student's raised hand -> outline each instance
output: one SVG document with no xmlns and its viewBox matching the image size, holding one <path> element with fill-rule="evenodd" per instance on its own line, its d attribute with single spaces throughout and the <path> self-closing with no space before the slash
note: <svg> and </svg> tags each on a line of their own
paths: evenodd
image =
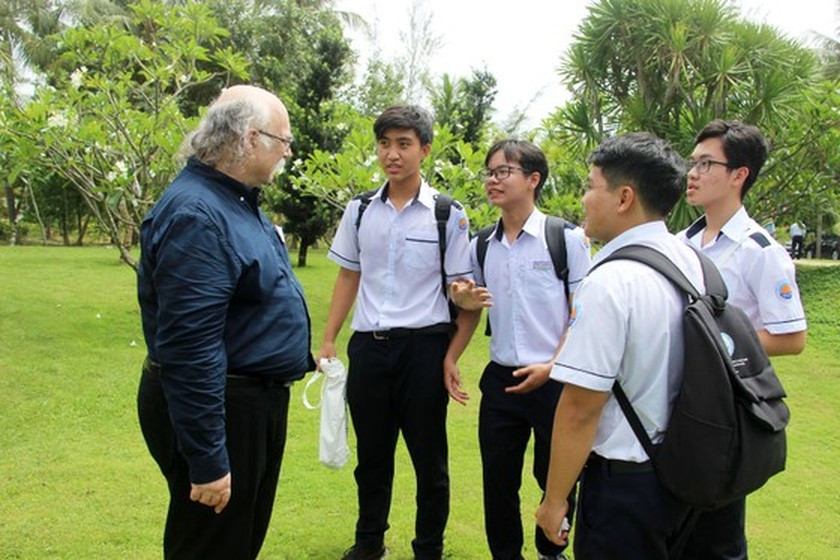
<svg viewBox="0 0 840 560">
<path fill-rule="evenodd" d="M 486 288 L 476 286 L 475 282 L 471 280 L 456 280 L 450 284 L 450 297 L 455 304 L 459 307 L 466 310 L 478 310 L 492 306 L 492 295 Z"/>
<path fill-rule="evenodd" d="M 527 393 L 540 387 L 548 381 L 553 364 L 551 362 L 542 364 L 533 364 L 516 370 L 511 374 L 516 378 L 521 378 L 522 380 L 519 384 L 505 388 L 505 392 L 509 393 L 520 394 Z"/>
</svg>

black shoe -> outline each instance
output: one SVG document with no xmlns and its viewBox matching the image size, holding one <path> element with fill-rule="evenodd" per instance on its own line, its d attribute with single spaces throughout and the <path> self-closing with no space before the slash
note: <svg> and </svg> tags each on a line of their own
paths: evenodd
<svg viewBox="0 0 840 560">
<path fill-rule="evenodd" d="M 364 546 L 356 544 L 344 552 L 340 560 L 381 560 L 387 557 L 388 553 L 388 549 L 384 545 L 372 546 Z"/>
</svg>

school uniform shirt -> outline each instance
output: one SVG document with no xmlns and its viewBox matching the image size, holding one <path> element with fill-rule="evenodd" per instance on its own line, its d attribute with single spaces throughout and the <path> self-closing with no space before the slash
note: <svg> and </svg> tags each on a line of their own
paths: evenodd
<svg viewBox="0 0 840 560">
<path fill-rule="evenodd" d="M 477 237 L 471 241 L 470 252 L 473 273 L 477 284 L 488 288 L 493 297 L 493 306 L 487 310 L 493 334 L 490 346 L 491 360 L 501 365 L 513 367 L 547 362 L 551 360 L 568 322 L 569 308 L 562 281 L 556 275 L 545 237 L 545 214 L 536 208 L 527 220 L 520 234 L 512 245 L 505 236 L 501 219 L 497 224 L 495 232 L 489 237 L 483 272 L 477 260 Z M 573 293 L 589 269 L 590 251 L 587 239 L 582 229 L 577 226 L 573 229 L 563 228 L 567 257 L 569 292 Z"/>
<path fill-rule="evenodd" d="M 681 239 L 699 249 L 718 266 L 728 291 L 728 302 L 741 308 L 747 315 L 756 330 L 766 329 L 770 334 L 783 334 L 807 330 L 807 324 L 795 276 L 795 267 L 786 250 L 756 222 L 749 217 L 743 205 L 725 224 L 717 238 L 702 247 L 702 239 L 706 224 L 705 216 L 677 235 Z"/>
<path fill-rule="evenodd" d="M 605 264 L 589 273 L 577 289 L 567 338 L 551 373 L 553 379 L 595 391 L 610 392 L 615 381 L 619 381 L 653 442 L 660 442 L 667 427 L 668 418 L 681 381 L 684 350 L 682 320 L 686 299 L 666 278 L 644 264 L 627 260 L 617 260 Z M 704 290 L 703 276 L 698 257 L 689 247 L 668 232 L 663 221 L 641 224 L 624 232 L 605 245 L 593 258 L 593 266 L 621 247 L 632 244 L 642 244 L 658 250 L 674 262 L 700 291 Z M 648 457 L 631 428 L 614 396 L 610 395 L 602 411 L 592 451 L 605 458 L 644 463 Z"/>
<path fill-rule="evenodd" d="M 355 198 L 346 207 L 327 257 L 343 267 L 361 273 L 360 284 L 351 325 L 352 330 L 363 332 L 396 328 L 420 328 L 450 321 L 447 299 L 442 288 L 440 256 L 437 224 L 434 213 L 436 191 L 423 181 L 416 197 L 399 212 L 388 198 L 388 184 L 383 185 L 371 199 L 357 230 L 356 223 L 361 201 Z M 469 223 L 465 212 L 459 204 L 453 203 L 446 229 L 447 243 L 444 262 L 447 284 L 458 278 L 473 279 L 469 256 Z"/>
</svg>

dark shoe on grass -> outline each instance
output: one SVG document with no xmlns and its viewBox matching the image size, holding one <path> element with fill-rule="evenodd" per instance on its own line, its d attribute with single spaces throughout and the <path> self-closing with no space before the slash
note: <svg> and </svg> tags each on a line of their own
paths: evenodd
<svg viewBox="0 0 840 560">
<path fill-rule="evenodd" d="M 340 560 L 381 560 L 387 557 L 388 553 L 388 549 L 384 545 L 372 546 L 365 546 L 356 544 L 344 552 Z"/>
</svg>

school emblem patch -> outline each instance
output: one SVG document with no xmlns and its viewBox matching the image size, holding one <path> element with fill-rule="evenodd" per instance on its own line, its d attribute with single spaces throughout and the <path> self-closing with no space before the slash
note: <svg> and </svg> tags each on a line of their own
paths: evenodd
<svg viewBox="0 0 840 560">
<path fill-rule="evenodd" d="M 785 279 L 778 284 L 776 288 L 776 292 L 779 298 L 785 301 L 790 301 L 793 297 L 793 288 L 790 282 Z"/>
<path fill-rule="evenodd" d="M 458 226 L 461 231 L 465 231 L 466 230 L 468 226 L 468 222 L 466 218 L 461 218 L 458 223 Z"/>
</svg>

